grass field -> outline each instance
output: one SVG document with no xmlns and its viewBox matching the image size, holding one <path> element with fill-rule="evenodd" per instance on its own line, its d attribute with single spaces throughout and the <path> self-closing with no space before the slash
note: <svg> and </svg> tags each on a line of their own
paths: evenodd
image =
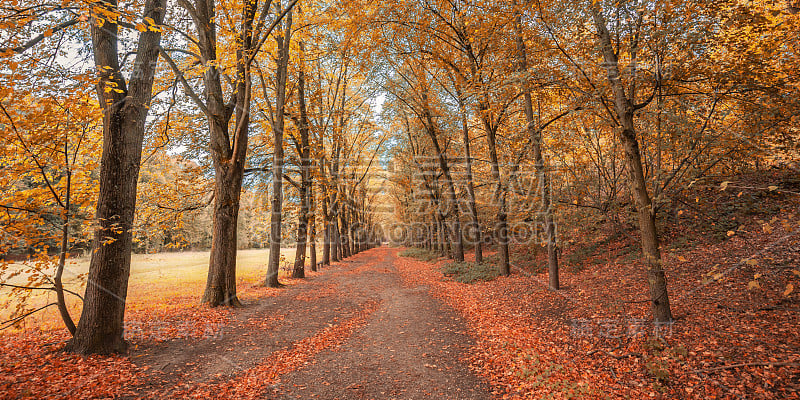
<svg viewBox="0 0 800 400">
<path fill-rule="evenodd" d="M 198 302 L 203 293 L 207 277 L 209 254 L 208 250 L 187 252 L 144 254 L 134 254 L 132 258 L 126 310 L 149 308 L 154 305 Z M 269 253 L 269 249 L 249 249 L 237 251 L 237 287 L 242 289 L 251 288 L 259 285 L 265 277 Z M 84 284 L 78 277 L 88 272 L 89 258 L 68 259 L 64 274 L 64 284 L 66 288 L 82 295 L 85 289 Z M 63 326 L 55 306 L 53 306 L 26 319 L 22 328 L 53 328 Z M 0 321 L 6 321 L 16 305 L 15 299 L 10 295 L 10 288 L 0 288 Z M 37 291 L 26 304 L 30 308 L 40 307 L 56 300 L 52 291 Z M 80 311 L 80 299 L 67 295 L 68 303 L 73 319 L 78 320 Z M 281 249 L 284 267 L 294 261 L 295 249 Z M 23 285 L 27 282 L 27 276 L 19 275 L 7 283 Z M 12 263 L 11 268 L 20 267 Z M 280 276 L 285 276 L 283 270 Z"/>
</svg>

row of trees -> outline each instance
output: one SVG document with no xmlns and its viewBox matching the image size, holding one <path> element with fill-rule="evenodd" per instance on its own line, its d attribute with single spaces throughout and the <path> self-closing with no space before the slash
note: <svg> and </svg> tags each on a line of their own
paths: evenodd
<svg viewBox="0 0 800 400">
<path fill-rule="evenodd" d="M 798 10 L 786 2 L 604 1 L 566 2 L 528 1 L 484 3 L 427 0 L 402 2 L 363 17 L 372 19 L 386 51 L 388 100 L 386 117 L 401 134 L 393 155 L 397 166 L 394 197 L 400 219 L 410 227 L 405 243 L 434 249 L 456 260 L 464 260 L 464 238 L 472 239 L 477 263 L 482 261 L 482 235 L 490 235 L 498 247 L 500 272 L 510 274 L 509 245 L 526 227 L 547 250 L 549 286 L 559 290 L 559 244 L 585 222 L 577 216 L 587 209 L 618 219 L 630 206 L 638 232 L 653 318 L 658 322 L 671 322 L 672 316 L 660 250 L 657 215 L 670 207 L 671 198 L 696 179 L 712 175 L 730 175 L 778 162 L 774 156 L 797 157 L 798 88 L 789 76 L 797 76 L 797 42 L 789 38 L 798 33 Z"/>
<path fill-rule="evenodd" d="M 207 284 L 201 301 L 211 306 L 237 306 L 236 275 L 237 228 L 243 185 L 270 197 L 270 256 L 264 284 L 279 287 L 278 266 L 287 204 L 297 216 L 295 239 L 297 254 L 291 276 L 304 277 L 308 247 L 311 268 L 316 269 L 316 238 L 323 237 L 322 265 L 340 260 L 374 245 L 380 238 L 372 213 L 375 184 L 373 171 L 385 136 L 372 121 L 370 70 L 358 61 L 346 38 L 331 31 L 329 25 L 341 23 L 327 4 L 251 0 L 223 5 L 208 0 L 184 1 L 145 0 L 122 4 L 112 0 L 85 2 L 51 2 L 44 0 L 32 4 L 13 1 L 1 10 L 3 78 L 10 83 L 2 94 L 4 138 L 2 169 L 19 168 L 18 179 L 4 178 L 3 216 L 3 242 L 13 247 L 39 247 L 41 260 L 46 261 L 48 251 L 38 237 L 60 232 L 60 263 L 54 278 L 41 265 L 17 272 L 4 263 L 0 279 L 23 273 L 36 277 L 30 286 L 4 284 L 23 294 L 41 288 L 56 291 L 63 320 L 73 336 L 67 349 L 81 354 L 124 352 L 123 322 L 134 233 L 158 230 L 208 205 L 212 207 L 211 251 Z M 66 309 L 61 278 L 67 253 L 75 248 L 86 229 L 93 232 L 92 254 L 85 293 L 82 297 L 83 307 L 76 325 Z M 174 150 L 185 152 L 177 168 L 165 167 L 161 174 L 140 174 L 141 165 L 174 164 Z M 30 313 L 21 308 L 18 318 Z"/>
<path fill-rule="evenodd" d="M 30 286 L 14 286 L 20 294 L 42 287 L 55 292 L 65 325 L 75 335 L 68 348 L 79 353 L 107 353 L 125 350 L 122 329 L 134 233 L 202 222 L 191 213 L 211 207 L 210 263 L 203 303 L 236 306 L 236 256 L 243 190 L 269 201 L 269 260 L 264 284 L 278 287 L 279 248 L 283 237 L 292 237 L 298 251 L 292 275 L 304 276 L 308 248 L 315 269 L 317 238 L 323 238 L 322 263 L 338 260 L 371 246 L 390 229 L 375 208 L 383 190 L 374 171 L 383 166 L 382 145 L 392 143 L 394 221 L 405 223 L 407 244 L 424 244 L 460 261 L 472 243 L 476 261 L 483 261 L 484 242 L 497 245 L 501 273 L 511 273 L 510 245 L 532 223 L 539 242 L 547 248 L 550 287 L 559 289 L 559 246 L 580 225 L 587 209 L 624 225 L 629 208 L 638 227 L 653 316 L 659 323 L 672 320 L 657 228 L 659 214 L 670 208 L 672 196 L 697 178 L 717 174 L 733 174 L 796 156 L 797 126 L 798 10 L 788 1 L 717 2 L 653 0 L 559 2 L 524 0 L 482 3 L 456 0 L 352 1 L 245 0 L 222 4 L 210 0 L 34 1 L 7 0 L 0 12 L 0 102 L 4 141 L 0 146 L 2 239 L 4 248 L 39 247 L 42 266 L 48 262 L 46 245 L 59 248 L 53 273 L 36 263 L 19 272 L 0 266 L 0 280 L 22 272 L 34 277 Z M 81 317 L 75 325 L 65 306 L 62 279 L 66 254 L 77 247 L 93 249 Z M 175 152 L 182 153 L 176 173 L 140 174 L 141 165 L 175 164 Z M 382 129 L 373 120 L 372 99 L 383 93 Z M 286 224 L 288 214 L 297 215 L 296 224 Z M 91 245 L 78 232 L 92 232 Z"/>
</svg>

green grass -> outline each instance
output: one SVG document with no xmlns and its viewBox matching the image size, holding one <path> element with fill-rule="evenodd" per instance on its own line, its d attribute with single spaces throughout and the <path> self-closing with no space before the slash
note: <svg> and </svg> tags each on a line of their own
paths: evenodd
<svg viewBox="0 0 800 400">
<path fill-rule="evenodd" d="M 500 271 L 494 264 L 484 263 L 479 264 L 472 262 L 454 262 L 444 265 L 440 270 L 443 274 L 443 275 L 461 283 L 472 283 L 484 281 L 490 281 L 500 276 Z"/>
<path fill-rule="evenodd" d="M 399 253 L 399 255 L 402 257 L 414 258 L 422 261 L 429 262 L 437 260 L 440 257 L 437 253 L 423 249 L 417 248 L 409 248 Z"/>
</svg>

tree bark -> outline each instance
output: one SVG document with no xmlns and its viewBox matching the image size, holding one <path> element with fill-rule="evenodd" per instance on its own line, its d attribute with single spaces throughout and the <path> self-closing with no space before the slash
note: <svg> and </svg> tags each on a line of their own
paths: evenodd
<svg viewBox="0 0 800 400">
<path fill-rule="evenodd" d="M 482 241 L 482 233 L 477 209 L 472 168 L 471 147 L 468 122 L 465 105 L 459 89 L 457 89 L 458 100 L 461 115 L 462 131 L 464 146 L 465 162 L 467 186 L 467 190 L 469 201 L 469 208 L 471 220 L 471 227 L 474 240 L 474 246 L 475 262 L 479 264 L 483 262 Z"/>
<path fill-rule="evenodd" d="M 340 227 L 340 231 L 339 235 L 341 254 L 342 259 L 351 257 L 349 244 L 348 223 L 347 219 L 348 213 L 347 207 L 342 196 L 340 203 L 339 216 Z"/>
<path fill-rule="evenodd" d="M 534 163 L 541 201 L 541 212 L 545 227 L 547 244 L 549 287 L 554 290 L 558 290 L 560 286 L 559 279 L 559 271 L 555 223 L 550 196 L 550 178 L 545 166 L 542 150 L 542 130 L 538 127 L 534 117 L 532 105 L 532 97 L 527 82 L 527 78 L 523 76 L 523 107 L 526 118 L 528 132 L 533 149 Z M 521 18 L 519 11 L 515 9 L 515 25 L 518 65 L 520 73 L 527 74 L 527 60 L 526 50 L 523 38 Z"/>
<path fill-rule="evenodd" d="M 317 265 L 316 240 L 317 234 L 316 228 L 317 224 L 315 199 L 313 178 L 309 189 L 309 205 L 310 213 L 309 217 L 310 231 L 309 241 L 310 247 L 310 263 L 311 269 L 314 273 L 318 270 Z"/>
<path fill-rule="evenodd" d="M 331 259 L 331 236 L 330 221 L 328 213 L 327 204 L 327 194 L 323 193 L 323 208 L 324 228 L 323 239 L 324 237 L 323 246 L 323 259 L 322 261 L 323 265 L 330 265 Z M 324 186 L 322 190 L 325 190 Z"/>
<path fill-rule="evenodd" d="M 127 346 L 123 336 L 125 308 L 130 267 L 132 240 L 131 230 L 136 203 L 136 193 L 146 119 L 151 99 L 154 75 L 161 37 L 160 32 L 150 31 L 140 33 L 132 77 L 128 88 L 121 73 L 118 51 L 118 26 L 115 21 L 106 19 L 101 24 L 96 16 L 92 22 L 91 32 L 95 64 L 101 77 L 98 87 L 99 103 L 104 106 L 103 129 L 103 147 L 99 180 L 100 184 L 96 214 L 100 227 L 96 230 L 82 312 L 75 334 L 66 347 L 68 351 L 84 354 L 106 354 L 124 352 Z M 162 25 L 166 11 L 164 0 L 147 0 L 143 13 L 157 25 Z M 116 0 L 95 3 L 110 13 L 118 12 Z"/>
<path fill-rule="evenodd" d="M 641 241 L 651 300 L 651 310 L 656 322 L 667 323 L 672 322 L 672 317 L 667 288 L 667 283 L 661 260 L 658 235 L 655 223 L 655 215 L 646 185 L 639 146 L 634 123 L 635 108 L 632 91 L 626 95 L 619 68 L 617 54 L 614 50 L 606 22 L 599 9 L 594 4 L 591 8 L 593 20 L 599 36 L 604 63 L 613 92 L 614 109 L 618 119 L 619 138 L 625 149 L 626 161 L 629 172 L 629 182 L 632 194 L 635 200 L 641 237 Z"/>
<path fill-rule="evenodd" d="M 201 302 L 210 306 L 240 306 L 236 291 L 237 226 L 242 175 L 242 169 L 231 163 L 220 161 L 215 167 L 215 192 L 211 249 L 206 287 Z"/>
<path fill-rule="evenodd" d="M 338 219 L 339 221 L 338 212 L 334 211 L 331 227 L 332 239 L 331 243 L 332 253 L 332 259 L 335 263 L 342 260 L 340 235 L 339 226 Z"/>
<path fill-rule="evenodd" d="M 284 20 L 284 32 L 276 37 L 279 52 L 276 82 L 276 113 L 273 128 L 274 141 L 273 160 L 273 196 L 271 202 L 270 249 L 268 268 L 265 280 L 265 286 L 272 287 L 282 287 L 278 279 L 282 235 L 281 231 L 283 196 L 283 167 L 284 159 L 283 144 L 286 91 L 286 85 L 288 69 L 292 22 L 292 11 L 289 11 Z"/>
<path fill-rule="evenodd" d="M 301 205 L 298 220 L 297 242 L 295 258 L 292 275 L 293 278 L 305 278 L 305 264 L 309 219 L 309 193 L 311 184 L 310 165 L 309 123 L 306 106 L 305 95 L 305 84 L 304 69 L 302 57 L 304 43 L 300 42 L 300 46 L 301 56 L 298 75 L 298 97 L 300 120 L 299 133 L 300 131 L 300 141 L 298 149 L 298 153 L 300 160 L 300 167 L 301 181 L 299 190 L 299 194 Z M 316 268 L 312 262 L 312 269 Z"/>
</svg>

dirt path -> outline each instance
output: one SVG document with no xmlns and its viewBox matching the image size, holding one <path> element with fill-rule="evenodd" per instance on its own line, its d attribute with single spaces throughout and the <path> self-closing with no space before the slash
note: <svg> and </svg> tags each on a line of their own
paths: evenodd
<svg viewBox="0 0 800 400">
<path fill-rule="evenodd" d="M 131 355 L 136 364 L 148 367 L 151 371 L 144 384 L 132 389 L 130 397 L 178 397 L 192 395 L 194 387 L 203 387 L 208 393 L 240 386 L 247 397 L 283 399 L 419 399 L 438 398 L 485 399 L 491 397 L 487 385 L 471 373 L 462 360 L 473 343 L 465 333 L 464 322 L 450 309 L 428 294 L 427 286 L 404 287 L 397 269 L 398 249 L 377 248 L 360 254 L 333 266 L 303 283 L 289 287 L 278 296 L 264 298 L 238 311 L 234 322 L 224 327 L 218 337 L 192 341 L 176 340 L 135 350 Z M 254 394 L 247 384 L 254 379 L 263 382 Z"/>
</svg>

